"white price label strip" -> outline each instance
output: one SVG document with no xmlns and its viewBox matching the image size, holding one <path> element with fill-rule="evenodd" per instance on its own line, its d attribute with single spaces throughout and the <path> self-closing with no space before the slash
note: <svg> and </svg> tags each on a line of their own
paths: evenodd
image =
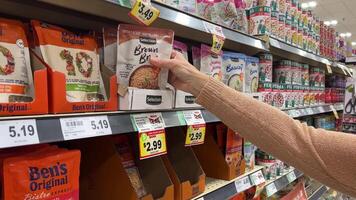
<svg viewBox="0 0 356 200">
<path fill-rule="evenodd" d="M 12 147 L 17 146 L 25 145 L 36 144 L 40 143 L 39 140 L 37 128 L 36 124 L 36 120 L 32 119 L 28 119 L 30 120 L 18 120 L 0 121 L 0 148 Z"/>
<path fill-rule="evenodd" d="M 288 174 L 287 173 L 287 178 L 289 182 L 290 183 L 296 180 L 297 178 L 294 172 L 295 171 L 291 172 Z"/>
<path fill-rule="evenodd" d="M 204 25 L 206 31 L 212 34 L 218 35 L 219 36 L 225 38 L 225 35 L 224 34 L 221 26 L 218 26 L 214 24 L 210 23 L 206 21 L 203 21 L 203 25 Z"/>
<path fill-rule="evenodd" d="M 183 115 L 185 120 L 188 126 L 189 125 L 194 125 L 201 124 L 205 124 L 205 121 L 202 116 L 201 110 L 191 110 L 187 111 L 183 111 Z"/>
<path fill-rule="evenodd" d="M 161 113 L 144 113 L 142 114 L 136 114 L 132 115 L 132 119 L 134 123 L 134 124 L 138 130 L 138 132 L 147 132 L 152 131 L 165 129 L 165 124 Z"/>
<path fill-rule="evenodd" d="M 111 125 L 110 127 L 109 121 L 107 116 L 103 116 L 92 116 L 86 117 L 64 118 L 60 118 L 60 122 L 64 140 L 70 140 L 84 138 L 99 136 L 108 135 L 112 134 Z"/>
<path fill-rule="evenodd" d="M 235 185 L 237 193 L 240 193 L 252 187 L 250 180 L 248 176 L 244 177 L 240 179 L 235 181 Z"/>
<path fill-rule="evenodd" d="M 278 191 L 274 183 L 272 183 L 268 185 L 267 184 L 266 189 L 267 197 L 269 197 L 276 193 L 277 191 L 278 193 Z"/>
<path fill-rule="evenodd" d="M 254 173 L 250 175 L 251 180 L 254 186 L 255 184 L 256 186 L 261 184 L 265 182 L 265 179 L 263 174 L 261 170 L 259 171 Z"/>
</svg>

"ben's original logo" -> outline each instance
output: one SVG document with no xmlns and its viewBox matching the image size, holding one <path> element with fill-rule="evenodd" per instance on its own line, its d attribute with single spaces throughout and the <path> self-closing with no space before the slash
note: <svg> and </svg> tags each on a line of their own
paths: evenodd
<svg viewBox="0 0 356 200">
<path fill-rule="evenodd" d="M 63 185 L 68 184 L 68 173 L 67 166 L 65 163 L 61 163 L 57 162 L 57 164 L 53 166 L 41 168 L 35 167 L 29 167 L 29 176 L 30 184 L 29 186 L 31 191 L 37 191 L 42 190 L 44 189 L 49 190 L 54 187 Z"/>
<path fill-rule="evenodd" d="M 64 32 L 66 31 L 62 32 L 62 41 L 66 43 L 81 45 L 84 45 L 84 40 L 82 36 L 80 35 L 75 34 L 66 32 Z"/>
<path fill-rule="evenodd" d="M 158 95 L 147 95 L 146 98 L 146 103 L 150 105 L 158 105 L 162 103 L 162 96 Z"/>
</svg>

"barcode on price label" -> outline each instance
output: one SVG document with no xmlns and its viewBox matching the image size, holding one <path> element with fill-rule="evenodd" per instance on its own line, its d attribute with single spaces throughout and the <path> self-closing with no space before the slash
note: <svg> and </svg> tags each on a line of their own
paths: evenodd
<svg viewBox="0 0 356 200">
<path fill-rule="evenodd" d="M 0 121 L 0 148 L 2 148 L 18 146 L 34 144 L 38 144 L 39 143 L 39 139 L 37 129 L 36 120 L 32 119 L 28 120 L 16 120 Z"/>
<path fill-rule="evenodd" d="M 296 180 L 297 179 L 295 174 L 294 171 L 292 173 L 291 171 L 288 175 L 287 173 L 287 178 L 289 182 L 290 183 Z"/>
<path fill-rule="evenodd" d="M 266 189 L 267 197 L 271 196 L 277 192 L 278 192 L 278 191 L 274 183 L 272 183 L 268 185 L 267 184 Z"/>
<path fill-rule="evenodd" d="M 259 171 L 254 173 L 250 175 L 251 180 L 253 184 L 253 185 L 257 185 L 261 184 L 265 182 L 264 176 L 261 170 Z"/>
<path fill-rule="evenodd" d="M 237 193 L 240 193 L 252 187 L 250 180 L 251 179 L 247 176 L 245 177 L 244 177 L 240 179 L 235 181 L 235 185 Z"/>
<path fill-rule="evenodd" d="M 86 117 L 64 118 L 60 118 L 60 122 L 64 140 L 68 140 L 84 138 L 99 136 L 112 134 L 112 132 L 109 121 L 107 116 L 103 116 L 92 116 Z"/>
</svg>

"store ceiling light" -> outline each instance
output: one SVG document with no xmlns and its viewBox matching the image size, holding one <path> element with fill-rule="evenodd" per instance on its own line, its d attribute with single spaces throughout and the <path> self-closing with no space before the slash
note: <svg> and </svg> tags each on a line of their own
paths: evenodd
<svg viewBox="0 0 356 200">
<path fill-rule="evenodd" d="M 312 1 L 308 2 L 302 3 L 301 7 L 302 5 L 302 8 L 306 9 L 307 8 L 315 8 L 317 6 L 317 2 L 315 1 Z"/>
<path fill-rule="evenodd" d="M 352 46 L 356 46 L 356 42 L 352 42 L 351 44 Z"/>
</svg>

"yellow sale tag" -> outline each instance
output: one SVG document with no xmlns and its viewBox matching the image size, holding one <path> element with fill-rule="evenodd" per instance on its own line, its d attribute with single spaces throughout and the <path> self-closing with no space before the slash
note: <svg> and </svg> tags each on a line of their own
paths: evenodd
<svg viewBox="0 0 356 200">
<path fill-rule="evenodd" d="M 148 26 L 156 20 L 160 14 L 160 11 L 154 7 L 149 3 L 146 3 L 141 0 L 136 0 L 136 2 L 132 8 L 132 9 L 128 15 L 141 24 Z"/>
<path fill-rule="evenodd" d="M 215 34 L 213 34 L 213 42 L 212 46 L 211 51 L 217 54 L 219 54 L 221 52 L 224 42 L 225 38 L 221 36 L 219 36 Z"/>
<path fill-rule="evenodd" d="M 163 129 L 161 130 L 157 130 L 143 133 L 139 133 L 139 139 L 140 159 L 144 159 L 153 157 L 165 154 L 167 153 L 166 144 L 165 130 Z"/>
<path fill-rule="evenodd" d="M 326 65 L 327 69 L 327 72 L 330 74 L 332 74 L 332 70 L 330 65 Z"/>
<path fill-rule="evenodd" d="M 198 124 L 196 125 L 189 125 L 187 131 L 186 137 L 185 146 L 191 146 L 196 145 L 203 144 L 205 139 L 206 125 L 204 124 Z"/>
<path fill-rule="evenodd" d="M 332 104 L 331 106 L 330 104 L 330 107 L 336 119 L 339 119 L 339 117 L 338 113 Z"/>
</svg>

